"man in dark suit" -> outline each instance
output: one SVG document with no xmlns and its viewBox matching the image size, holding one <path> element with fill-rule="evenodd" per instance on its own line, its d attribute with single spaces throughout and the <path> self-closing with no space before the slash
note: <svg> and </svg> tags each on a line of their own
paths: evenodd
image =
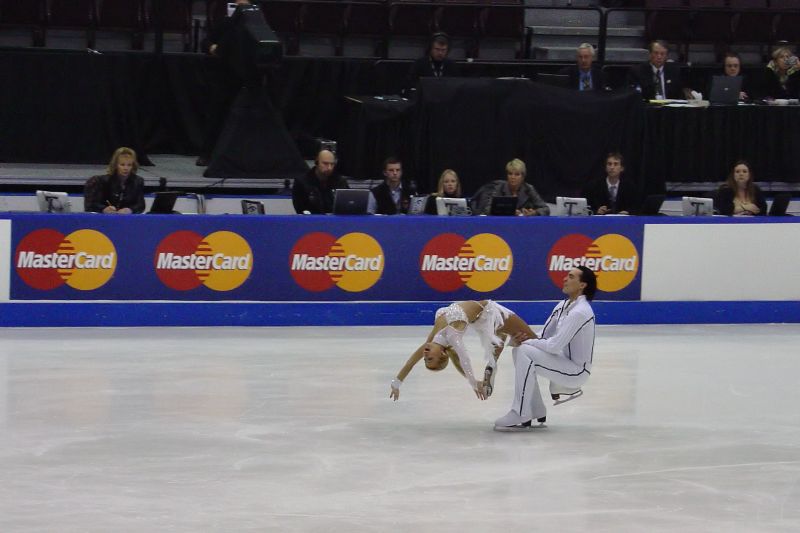
<svg viewBox="0 0 800 533">
<path fill-rule="evenodd" d="M 584 189 L 582 194 L 586 199 L 593 212 L 598 215 L 613 214 L 634 214 L 638 207 L 637 195 L 632 183 L 621 179 L 621 175 L 624 171 L 624 158 L 619 152 L 611 152 L 606 159 L 606 176 L 589 182 Z"/>
<path fill-rule="evenodd" d="M 629 71 L 627 77 L 628 85 L 641 93 L 642 97 L 646 100 L 671 99 L 685 99 L 686 95 L 681 79 L 678 65 L 667 62 L 668 46 L 664 41 L 653 41 L 648 45 L 649 55 L 649 62 L 632 66 Z"/>
<path fill-rule="evenodd" d="M 409 203 L 411 194 L 410 187 L 403 187 L 403 178 L 402 161 L 393 157 L 389 157 L 384 162 L 383 168 L 384 182 L 377 186 L 371 189 L 371 193 L 368 205 L 368 212 L 375 214 L 394 215 L 408 212 Z"/>
<path fill-rule="evenodd" d="M 576 65 L 572 65 L 565 67 L 558 72 L 560 74 L 569 76 L 569 80 L 568 87 L 582 91 L 604 91 L 606 87 L 603 73 L 599 67 L 593 65 L 593 61 L 595 56 L 595 50 L 592 44 L 584 43 L 577 48 L 576 61 Z"/>
<path fill-rule="evenodd" d="M 412 65 L 409 71 L 407 83 L 408 90 L 415 89 L 420 78 L 425 77 L 435 77 L 437 78 L 459 76 L 460 72 L 457 64 L 453 61 L 447 58 L 449 51 L 449 36 L 444 33 L 435 33 L 431 38 L 427 53 L 424 57 L 417 59 Z"/>
</svg>

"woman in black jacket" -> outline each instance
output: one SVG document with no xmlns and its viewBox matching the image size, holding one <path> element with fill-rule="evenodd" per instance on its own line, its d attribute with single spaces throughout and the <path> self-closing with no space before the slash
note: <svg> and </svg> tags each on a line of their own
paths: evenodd
<svg viewBox="0 0 800 533">
<path fill-rule="evenodd" d="M 721 215 L 746 216 L 763 216 L 767 214 L 767 206 L 763 194 L 758 186 L 753 181 L 753 173 L 750 165 L 747 161 L 740 160 L 735 163 L 725 183 L 720 188 L 717 195 L 715 208 Z"/>
</svg>

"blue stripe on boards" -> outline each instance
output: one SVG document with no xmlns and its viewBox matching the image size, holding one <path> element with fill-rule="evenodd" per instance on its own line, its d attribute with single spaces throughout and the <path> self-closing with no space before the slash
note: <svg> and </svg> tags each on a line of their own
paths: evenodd
<svg viewBox="0 0 800 533">
<path fill-rule="evenodd" d="M 210 302 L 26 302 L 0 303 L 0 326 L 8 327 L 151 326 L 284 326 L 433 325 L 435 310 L 448 302 L 274 302 L 270 303 Z M 593 302 L 598 324 L 710 324 L 749 323 L 800 323 L 800 302 L 606 302 Z M 540 324 L 548 317 L 554 305 L 552 301 L 535 302 L 501 302 L 531 324 Z"/>
</svg>

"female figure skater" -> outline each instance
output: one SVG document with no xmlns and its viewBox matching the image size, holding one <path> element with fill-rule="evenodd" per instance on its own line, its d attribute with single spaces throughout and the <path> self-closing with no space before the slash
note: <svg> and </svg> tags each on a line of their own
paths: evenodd
<svg viewBox="0 0 800 533">
<path fill-rule="evenodd" d="M 524 320 L 507 308 L 490 300 L 456 302 L 447 307 L 438 309 L 433 327 L 426 341 L 410 357 L 391 383 L 390 398 L 396 401 L 399 397 L 401 384 L 417 362 L 424 357 L 426 369 L 437 371 L 444 369 L 451 359 L 456 368 L 467 380 L 479 399 L 484 400 L 492 394 L 497 360 L 504 347 L 506 339 L 524 332 L 523 338 L 536 338 L 535 334 Z M 476 381 L 468 353 L 462 338 L 469 327 L 479 335 L 484 348 L 487 364 L 482 381 Z"/>
</svg>

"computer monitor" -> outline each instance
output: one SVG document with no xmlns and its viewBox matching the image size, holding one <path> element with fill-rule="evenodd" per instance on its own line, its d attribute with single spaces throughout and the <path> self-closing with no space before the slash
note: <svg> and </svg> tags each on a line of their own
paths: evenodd
<svg viewBox="0 0 800 533">
<path fill-rule="evenodd" d="M 67 192 L 56 192 L 37 190 L 36 192 L 38 207 L 41 212 L 56 213 L 65 213 L 71 211 L 71 205 Z"/>
<path fill-rule="evenodd" d="M 421 215 L 425 214 L 426 207 L 429 196 L 427 194 L 422 196 L 413 196 L 410 198 L 408 212 L 409 215 Z"/>
<path fill-rule="evenodd" d="M 641 207 L 640 214 L 644 216 L 654 216 L 659 215 L 662 206 L 666 196 L 662 194 L 657 194 L 655 195 L 650 195 L 646 196 Z"/>
<path fill-rule="evenodd" d="M 497 216 L 516 216 L 517 198 L 513 196 L 496 196 L 491 198 L 490 215 Z"/>
<path fill-rule="evenodd" d="M 587 199 L 585 198 L 562 197 L 560 196 L 556 198 L 556 216 L 581 216 L 588 215 Z"/>
<path fill-rule="evenodd" d="M 181 194 L 176 191 L 160 191 L 155 193 L 154 194 L 154 199 L 150 209 L 149 213 L 154 214 L 170 214 L 174 213 L 174 208 L 177 198 Z"/>
<path fill-rule="evenodd" d="M 265 214 L 265 207 L 262 201 L 243 199 L 241 202 L 242 214 L 247 215 L 261 215 Z"/>
<path fill-rule="evenodd" d="M 472 214 L 467 204 L 467 200 L 464 198 L 450 198 L 436 197 L 437 214 L 440 216 L 468 216 Z"/>
<path fill-rule="evenodd" d="M 791 200 L 791 193 L 777 193 L 775 195 L 768 213 L 768 216 L 786 216 L 788 207 Z"/>
<path fill-rule="evenodd" d="M 543 84 L 556 87 L 567 88 L 569 87 L 569 76 L 562 74 L 537 73 L 536 77 L 536 81 Z"/>
<path fill-rule="evenodd" d="M 684 196 L 682 199 L 682 208 L 683 216 L 713 216 L 713 201 L 711 198 L 697 197 L 692 197 Z"/>
<path fill-rule="evenodd" d="M 366 215 L 368 208 L 370 191 L 365 189 L 336 189 L 334 195 L 333 214 L 352 215 Z"/>
<path fill-rule="evenodd" d="M 718 75 L 712 77 L 711 87 L 709 97 L 709 101 L 713 104 L 722 104 L 733 105 L 738 103 L 740 93 L 742 86 L 742 76 L 730 76 Z"/>
</svg>

